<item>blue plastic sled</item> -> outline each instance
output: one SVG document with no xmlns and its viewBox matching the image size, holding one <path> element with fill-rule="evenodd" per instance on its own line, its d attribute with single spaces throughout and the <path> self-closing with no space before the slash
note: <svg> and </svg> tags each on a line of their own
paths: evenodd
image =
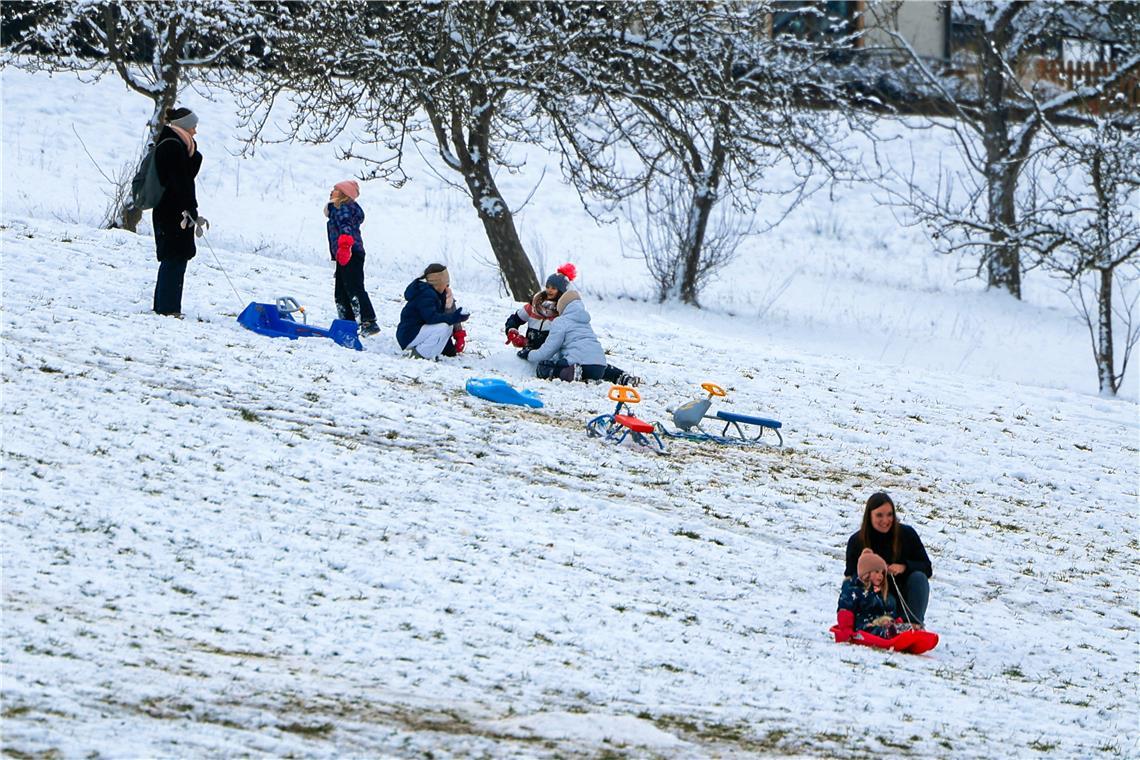
<svg viewBox="0 0 1140 760">
<path fill-rule="evenodd" d="M 468 380 L 465 387 L 468 393 L 477 397 L 498 403 L 520 405 L 536 408 L 541 408 L 545 405 L 540 399 L 537 392 L 530 390 L 519 391 L 502 379 L 494 378 L 473 378 Z"/>
<path fill-rule="evenodd" d="M 251 331 L 272 337 L 285 337 L 291 339 L 313 336 L 330 338 L 339 345 L 357 350 L 363 350 L 358 335 L 358 324 L 351 320 L 334 320 L 328 330 L 296 322 L 289 313 L 284 313 L 274 304 L 251 302 L 237 318 L 238 322 Z"/>
</svg>

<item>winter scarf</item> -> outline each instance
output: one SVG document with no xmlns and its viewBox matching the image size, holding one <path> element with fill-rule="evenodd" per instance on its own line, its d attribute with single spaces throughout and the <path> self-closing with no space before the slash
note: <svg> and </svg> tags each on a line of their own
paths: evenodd
<svg viewBox="0 0 1140 760">
<path fill-rule="evenodd" d="M 193 156 L 195 152 L 196 147 L 194 139 L 186 130 L 181 127 L 176 125 L 175 122 L 170 122 L 168 125 L 173 132 L 185 143 L 189 156 Z M 176 121 L 183 121 L 191 117 L 188 116 Z M 196 116 L 195 123 L 196 125 Z"/>
</svg>

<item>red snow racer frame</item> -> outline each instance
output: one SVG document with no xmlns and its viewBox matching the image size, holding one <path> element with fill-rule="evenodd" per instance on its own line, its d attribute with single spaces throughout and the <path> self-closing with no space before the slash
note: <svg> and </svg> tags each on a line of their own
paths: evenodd
<svg viewBox="0 0 1140 760">
<path fill-rule="evenodd" d="M 655 431 L 653 424 L 640 419 L 633 414 L 630 405 L 640 403 L 641 398 L 637 390 L 630 386 L 614 385 L 609 390 L 607 395 L 610 400 L 617 402 L 613 413 L 601 415 L 589 421 L 586 426 L 587 437 L 600 437 L 607 442 L 617 445 L 622 443 L 628 436 L 637 444 L 661 454 L 666 453 L 665 445 Z"/>
<path fill-rule="evenodd" d="M 848 642 L 871 647 L 915 654 L 922 654 L 935 648 L 939 642 L 939 635 L 933 632 L 919 629 L 906 630 L 889 639 L 883 638 L 865 631 L 854 631 L 850 626 L 853 621 L 853 615 L 852 620 L 846 625 L 837 624 L 829 629 L 833 634 L 837 643 Z"/>
</svg>

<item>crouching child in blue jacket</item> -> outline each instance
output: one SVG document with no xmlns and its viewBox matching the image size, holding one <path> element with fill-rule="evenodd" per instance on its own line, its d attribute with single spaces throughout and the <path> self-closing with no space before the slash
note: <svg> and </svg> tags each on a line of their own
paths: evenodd
<svg viewBox="0 0 1140 760">
<path fill-rule="evenodd" d="M 849 634 L 848 638 L 857 631 L 864 631 L 885 639 L 891 638 L 897 634 L 896 623 L 896 608 L 893 596 L 889 595 L 886 583 L 887 566 L 885 560 L 866 548 L 858 560 L 857 577 L 845 579 L 841 589 L 837 607 L 837 622 L 839 627 Z"/>
<path fill-rule="evenodd" d="M 400 348 L 409 351 L 413 357 L 433 360 L 442 355 L 451 357 L 462 351 L 466 334 L 460 325 L 469 318 L 470 314 L 456 305 L 450 286 L 449 274 L 443 264 L 433 263 L 426 268 L 423 275 L 410 283 L 403 294 L 407 302 L 402 309 L 396 337 Z"/>
</svg>

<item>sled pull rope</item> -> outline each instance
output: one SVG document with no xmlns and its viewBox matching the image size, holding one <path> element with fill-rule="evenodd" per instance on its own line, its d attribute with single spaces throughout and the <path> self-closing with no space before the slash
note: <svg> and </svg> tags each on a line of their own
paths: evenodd
<svg viewBox="0 0 1140 760">
<path fill-rule="evenodd" d="M 209 235 L 204 235 L 204 239 L 219 268 L 222 272 L 238 300 L 239 306 L 239 313 L 246 300 L 238 291 L 224 268 L 211 243 Z"/>
<path fill-rule="evenodd" d="M 904 595 L 899 588 L 894 576 L 889 573 L 887 575 L 889 576 L 890 582 L 894 587 L 896 594 L 902 608 L 906 622 L 913 626 L 915 622 L 905 601 Z"/>
</svg>

